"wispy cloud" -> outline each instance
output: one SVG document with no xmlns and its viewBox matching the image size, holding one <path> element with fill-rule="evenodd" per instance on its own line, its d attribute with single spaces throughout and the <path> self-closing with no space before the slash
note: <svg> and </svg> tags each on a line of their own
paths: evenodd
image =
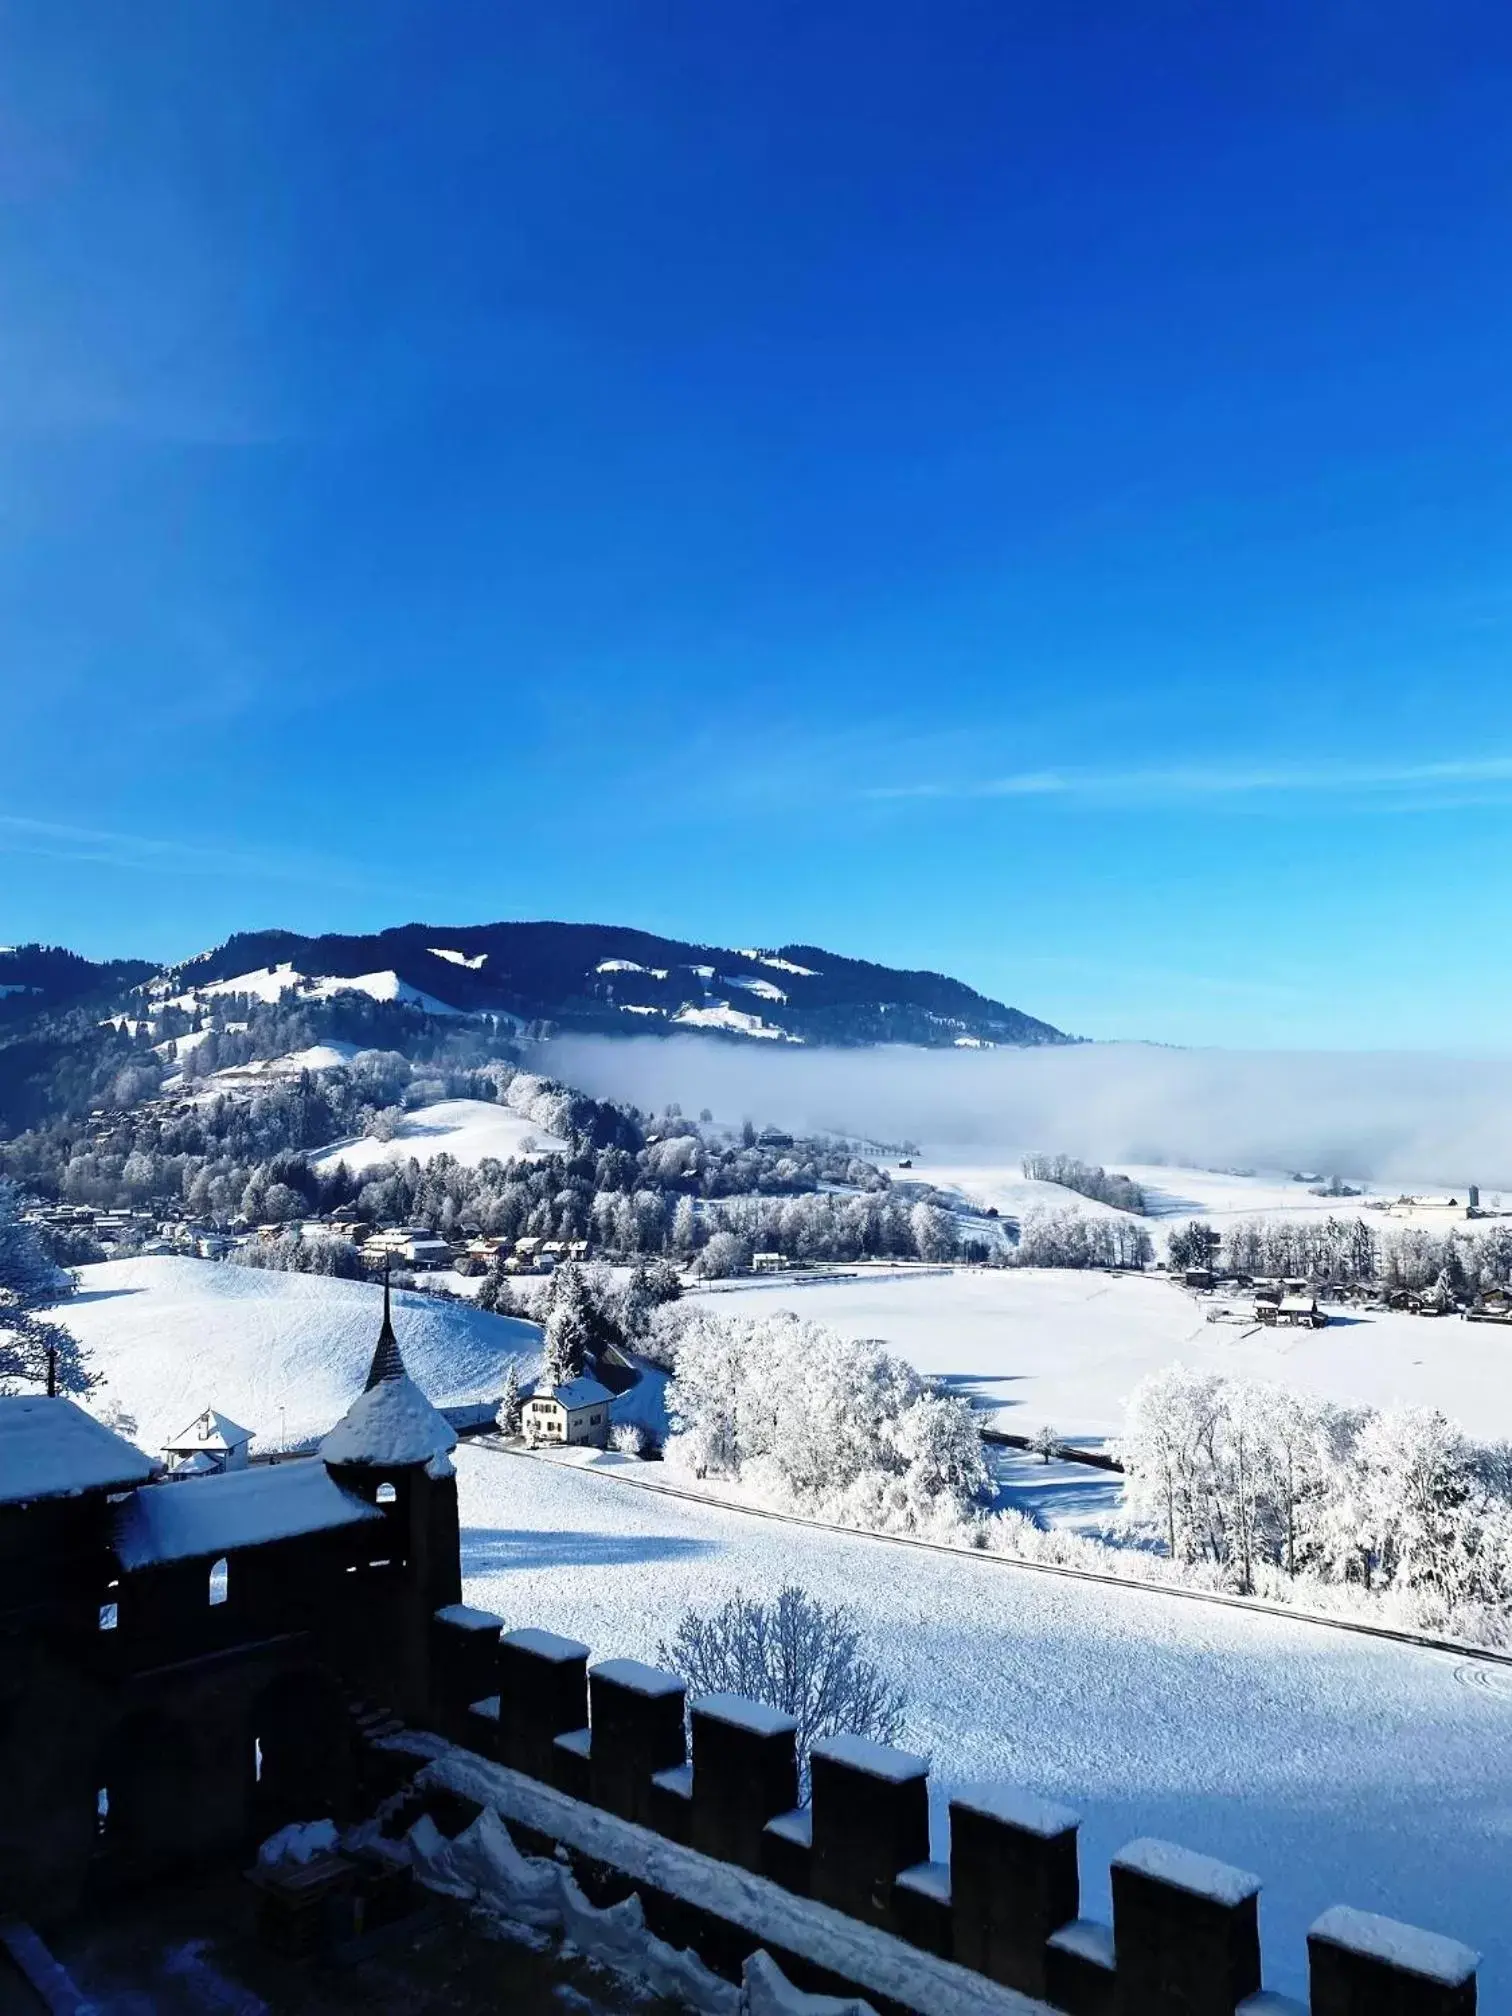
<svg viewBox="0 0 1512 2016">
<path fill-rule="evenodd" d="M 337 886 L 366 887 L 372 880 L 346 864 L 327 859 L 166 837 L 121 833 L 0 813 L 0 853 L 139 869 L 154 868 L 186 873 L 249 875 L 273 879 L 304 880 L 314 876 Z"/>
<path fill-rule="evenodd" d="M 1441 802 L 1442 795 L 1512 784 L 1512 755 L 1420 763 L 1367 763 L 1312 760 L 1256 766 L 1190 765 L 1121 770 L 1067 769 L 1031 770 L 984 778 L 935 779 L 866 787 L 861 796 L 877 800 L 959 801 L 1022 798 L 1102 799 L 1153 803 L 1346 793 L 1408 798 L 1413 806 Z"/>
</svg>

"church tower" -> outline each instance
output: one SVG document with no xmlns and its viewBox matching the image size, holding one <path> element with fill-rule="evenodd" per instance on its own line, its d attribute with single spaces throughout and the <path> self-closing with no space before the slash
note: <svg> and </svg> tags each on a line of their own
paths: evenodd
<svg viewBox="0 0 1512 2016">
<path fill-rule="evenodd" d="M 319 1453 L 336 1483 L 384 1511 L 386 1559 L 374 1563 L 374 1580 L 354 1594 L 387 1613 L 391 1629 L 366 1635 L 374 1649 L 387 1646 L 375 1681 L 405 1713 L 423 1717 L 429 1699 L 432 1620 L 437 1609 L 461 1602 L 460 1545 L 455 1471 L 449 1457 L 457 1438 L 449 1423 L 408 1375 L 393 1326 L 389 1285 L 385 1279 L 383 1319 L 364 1390 L 321 1443 Z"/>
</svg>

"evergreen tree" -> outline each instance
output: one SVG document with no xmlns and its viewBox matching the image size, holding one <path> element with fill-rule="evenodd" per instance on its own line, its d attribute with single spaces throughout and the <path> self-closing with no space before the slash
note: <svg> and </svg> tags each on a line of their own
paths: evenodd
<svg viewBox="0 0 1512 2016">
<path fill-rule="evenodd" d="M 594 1341 L 595 1326 L 586 1284 L 579 1268 L 567 1263 L 553 1277 L 543 1330 L 543 1357 L 540 1383 L 547 1388 L 563 1384 L 581 1375 Z"/>
<path fill-rule="evenodd" d="M 511 1359 L 506 1371 L 504 1390 L 497 1416 L 499 1429 L 507 1438 L 520 1435 L 522 1423 L 522 1407 L 516 1363 Z"/>
</svg>

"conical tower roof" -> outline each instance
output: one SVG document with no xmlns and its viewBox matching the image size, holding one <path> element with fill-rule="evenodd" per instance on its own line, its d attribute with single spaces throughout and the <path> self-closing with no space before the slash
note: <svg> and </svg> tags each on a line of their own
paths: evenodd
<svg viewBox="0 0 1512 2016">
<path fill-rule="evenodd" d="M 384 1466 L 442 1462 L 444 1474 L 451 1474 L 444 1460 L 456 1443 L 455 1431 L 407 1374 L 392 1325 L 388 1281 L 386 1276 L 383 1322 L 364 1390 L 320 1444 L 320 1453 L 327 1463 Z"/>
<path fill-rule="evenodd" d="M 384 1298 L 382 1323 L 367 1377 L 364 1390 L 371 1391 L 382 1382 L 406 1378 L 406 1370 L 392 1324 L 389 1275 L 386 1266 L 384 1278 Z"/>
</svg>

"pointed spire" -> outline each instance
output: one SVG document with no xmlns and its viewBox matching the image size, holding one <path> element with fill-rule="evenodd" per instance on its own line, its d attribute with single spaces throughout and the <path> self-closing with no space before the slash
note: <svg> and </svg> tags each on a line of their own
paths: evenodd
<svg viewBox="0 0 1512 2016">
<path fill-rule="evenodd" d="M 384 1276 L 384 1300 L 382 1324 L 364 1389 L 370 1391 L 381 1383 L 406 1378 L 406 1371 L 391 1320 L 389 1265 L 386 1260 Z"/>
</svg>

